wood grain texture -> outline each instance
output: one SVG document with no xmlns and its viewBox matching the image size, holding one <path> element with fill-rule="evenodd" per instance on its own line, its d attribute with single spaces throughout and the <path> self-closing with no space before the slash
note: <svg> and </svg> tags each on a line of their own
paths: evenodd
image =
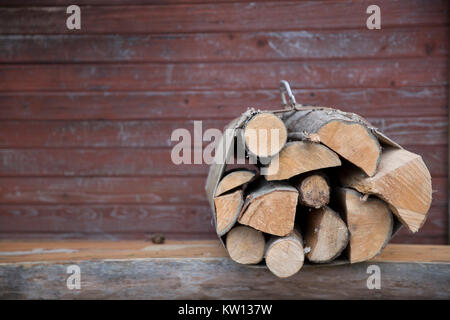
<svg viewBox="0 0 450 320">
<path fill-rule="evenodd" d="M 182 179 L 178 177 L 157 177 L 153 178 L 141 177 L 107 177 L 71 178 L 47 177 L 45 178 L 2 178 L 0 182 L 0 202 L 6 204 L 17 203 L 58 203 L 63 204 L 92 203 L 147 204 L 199 204 L 206 204 L 207 200 L 204 190 L 205 177 L 186 177 Z"/>
<path fill-rule="evenodd" d="M 189 62 L 278 60 L 352 58 L 391 58 L 441 56 L 448 54 L 448 27 L 433 27 L 427 28 L 387 29 L 380 33 L 369 30 L 340 30 L 260 32 L 205 33 L 154 35 L 29 35 L 0 35 L 0 41 L 9 45 L 0 47 L 0 62 L 16 63 L 45 62 L 51 61 L 55 63 L 104 62 Z"/>
<path fill-rule="evenodd" d="M 149 232 L 163 232 L 168 238 L 185 239 L 217 238 L 212 222 L 211 211 L 208 205 L 139 205 L 89 204 L 85 205 L 63 204 L 42 204 L 36 205 L 18 204 L 2 205 L 0 207 L 0 239 L 68 239 L 72 238 L 107 239 L 121 240 L 126 239 L 144 239 Z M 436 205 L 431 208 L 427 220 L 419 233 L 415 234 L 410 233 L 406 228 L 402 228 L 390 242 L 396 243 L 407 243 L 416 244 L 420 243 L 433 244 L 440 244 L 445 243 L 447 236 L 447 207 Z M 189 233 L 179 232 L 180 228 L 185 228 Z"/>
<path fill-rule="evenodd" d="M 191 119 L 215 119 L 240 114 L 250 107 L 259 107 L 263 109 L 277 109 L 280 105 L 279 89 L 268 89 L 267 90 L 199 91 L 170 91 L 160 92 L 150 91 L 138 92 L 134 91 L 124 92 L 74 92 L 0 93 L 0 120 L 100 120 Z M 303 103 L 332 106 L 351 112 L 356 112 L 365 117 L 388 117 L 421 116 L 429 117 L 441 115 L 446 112 L 447 104 L 447 87 L 434 87 L 373 88 L 309 89 L 293 88 L 295 96 Z M 376 102 L 377 108 L 373 107 Z"/>
<path fill-rule="evenodd" d="M 170 159 L 170 133 L 177 128 L 187 128 L 192 134 L 193 120 L 204 119 L 204 129 L 213 127 L 221 129 L 224 124 L 250 107 L 279 109 L 278 80 L 288 79 L 300 103 L 335 107 L 367 117 L 386 134 L 413 152 L 421 154 L 433 177 L 434 200 L 429 218 L 420 233 L 411 237 L 404 228 L 392 241 L 414 243 L 446 243 L 448 217 L 443 213 L 447 205 L 448 147 L 448 2 L 441 0 L 414 0 L 406 3 L 384 0 L 377 3 L 382 9 L 382 31 L 365 30 L 366 8 L 372 2 L 286 1 L 222 1 L 215 3 L 205 0 L 111 0 L 77 1 L 82 7 L 82 30 L 69 32 L 65 26 L 67 0 L 4 1 L 0 5 L 0 180 L 0 238 L 47 238 L 144 239 L 147 233 L 163 231 L 168 238 L 215 238 L 203 190 L 204 179 L 208 169 L 206 165 L 173 165 Z M 163 185 L 178 180 L 182 182 L 178 196 Z M 183 225 L 183 214 L 191 225 Z M 194 194 L 188 197 L 186 189 L 192 189 Z"/>
<path fill-rule="evenodd" d="M 43 240 L 39 241 L 25 240 L 0 240 L 0 250 L 2 263 L 20 263 L 44 261 L 55 262 L 62 262 L 104 259 L 108 258 L 115 259 L 126 259 L 133 256 L 137 258 L 183 258 L 206 257 L 228 257 L 227 252 L 218 239 L 213 240 L 177 241 L 168 240 L 164 245 L 154 244 L 147 241 L 128 240 L 124 241 L 61 240 L 55 241 Z M 380 262 L 414 262 L 419 263 L 450 262 L 450 247 L 445 245 L 422 245 L 390 244 L 373 260 Z"/>
<path fill-rule="evenodd" d="M 1 299 L 56 299 L 60 298 L 115 299 L 220 299 L 325 299 L 330 298 L 359 299 L 448 299 L 450 295 L 448 283 L 449 273 L 450 251 L 448 246 L 420 246 L 390 245 L 376 260 L 358 264 L 322 267 L 305 265 L 297 275 L 286 280 L 274 278 L 266 268 L 251 268 L 241 266 L 224 257 L 226 253 L 219 240 L 204 242 L 173 242 L 162 245 L 157 245 L 136 241 L 114 242 L 65 241 L 61 242 L 0 242 L 0 254 L 3 261 L 0 265 L 0 285 L 3 289 L 0 294 Z M 74 263 L 80 265 L 82 290 L 68 290 L 65 285 L 67 278 L 67 266 Z M 380 267 L 383 279 L 382 290 L 368 290 L 366 284 L 368 275 L 367 268 L 372 263 Z"/>
<path fill-rule="evenodd" d="M 105 149 L 78 148 L 74 149 L 59 148 L 29 149 L 0 149 L 0 176 L 112 176 L 192 176 L 199 175 L 206 176 L 208 171 L 208 165 L 183 164 L 179 165 L 173 164 L 171 160 L 171 148 L 154 148 L 150 149 L 140 148 L 111 148 Z M 434 146 L 418 145 L 403 145 L 406 149 L 418 154 L 421 154 L 433 177 L 443 177 L 447 176 L 446 158 L 447 146 L 443 145 Z"/>
<path fill-rule="evenodd" d="M 59 147 L 70 148 L 75 147 L 79 148 L 144 147 L 174 147 L 180 140 L 171 141 L 172 132 L 179 128 L 186 128 L 194 139 L 194 120 L 185 121 L 181 120 L 169 120 L 161 121 L 155 120 L 111 121 L 93 120 L 86 121 L 2 121 L 0 128 L 0 148 L 52 148 Z M 421 118 L 411 117 L 385 118 L 367 118 L 372 124 L 401 145 L 447 145 L 447 125 L 446 116 L 426 117 Z M 223 129 L 230 119 L 202 121 L 203 134 L 209 128 Z M 210 142 L 204 142 L 205 146 Z"/>
<path fill-rule="evenodd" d="M 161 91 L 194 89 L 199 90 L 229 89 L 276 89 L 279 82 L 273 80 L 287 78 L 293 88 L 335 88 L 339 87 L 354 88 L 369 87 L 380 88 L 416 86 L 438 86 L 447 84 L 448 78 L 445 56 L 426 59 L 382 60 L 314 61 L 265 62 L 243 63 L 173 64 L 98 64 L 68 65 L 64 64 L 32 65 L 0 65 L 0 81 L 2 85 L 0 92 L 19 91 L 142 91 L 157 90 Z"/>
<path fill-rule="evenodd" d="M 352 2 L 328 2 L 324 1 L 288 2 L 277 2 L 233 3 L 168 5 L 154 6 L 82 6 L 83 26 L 79 33 L 147 33 L 237 31 L 258 31 L 270 29 L 271 31 L 286 30 L 336 28 L 344 28 L 365 26 L 366 20 L 366 9 L 371 3 L 370 1 Z M 54 7 L 50 8 L 40 7 L 18 7 L 14 8 L 4 8 L 0 13 L 0 33 L 7 34 L 63 34 L 73 32 L 66 28 L 66 7 Z M 416 0 L 405 3 L 382 0 L 377 3 L 383 10 L 383 27 L 429 25 L 443 25 L 448 21 L 443 13 L 449 8 L 446 1 L 433 0 L 432 4 L 424 0 Z M 361 14 L 347 14 L 350 12 L 361 12 Z M 328 10 L 323 10 L 325 5 Z"/>
<path fill-rule="evenodd" d="M 176 177 L 157 177 L 153 178 L 141 177 L 16 177 L 5 177 L 0 180 L 0 202 L 4 204 L 33 203 L 95 203 L 183 203 L 206 203 L 206 196 L 204 192 L 204 184 L 206 177 L 196 176 L 182 178 Z M 435 177 L 433 181 L 433 204 L 442 206 L 447 204 L 447 178 Z M 174 191 L 171 184 L 175 184 L 180 187 Z"/>
</svg>

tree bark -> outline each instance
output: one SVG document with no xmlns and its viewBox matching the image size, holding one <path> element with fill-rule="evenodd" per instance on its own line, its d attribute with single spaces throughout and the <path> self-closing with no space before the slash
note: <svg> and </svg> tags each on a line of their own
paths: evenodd
<svg viewBox="0 0 450 320">
<path fill-rule="evenodd" d="M 303 241 L 300 232 L 294 229 L 288 236 L 280 237 L 272 236 L 266 245 L 265 256 L 266 265 L 270 271 L 278 277 L 283 278 L 289 277 L 297 273 L 302 268 L 304 261 L 304 254 Z"/>
<path fill-rule="evenodd" d="M 393 217 L 387 204 L 377 198 L 371 197 L 364 201 L 363 195 L 353 189 L 343 188 L 337 188 L 335 191 L 335 198 L 337 203 L 337 207 L 348 227 L 350 234 L 349 243 L 346 252 L 351 263 L 366 261 L 378 255 L 387 244 L 391 238 L 393 226 Z"/>
<path fill-rule="evenodd" d="M 219 236 L 222 236 L 226 233 L 233 227 L 237 220 L 239 216 L 240 211 L 243 205 L 243 194 L 242 190 L 238 190 L 231 193 L 219 196 L 214 199 L 216 210 L 217 221 L 216 224 L 216 231 Z"/>
<path fill-rule="evenodd" d="M 233 260 L 241 264 L 257 264 L 262 260 L 264 255 L 265 241 L 263 234 L 259 231 L 245 226 L 237 226 L 228 233 L 226 237 L 226 247 L 231 258 Z"/>
<path fill-rule="evenodd" d="M 348 244 L 349 235 L 347 227 L 344 222 L 335 211 L 328 207 L 324 207 L 319 209 L 314 209 L 307 213 L 303 235 L 304 233 L 305 248 L 310 251 L 306 255 L 309 261 L 316 263 L 325 263 L 330 262 L 339 256 Z"/>
<path fill-rule="evenodd" d="M 227 192 L 243 185 L 247 183 L 255 177 L 255 173 L 256 172 L 244 169 L 239 169 L 234 171 L 230 172 L 223 177 L 218 186 L 216 190 L 215 197 L 219 196 Z"/>
<path fill-rule="evenodd" d="M 355 168 L 348 167 L 339 172 L 340 179 L 344 186 L 353 188 L 364 194 L 373 194 L 378 196 L 389 204 L 393 212 L 408 229 L 413 232 L 417 232 L 426 220 L 427 214 L 431 204 L 432 194 L 431 176 L 421 157 L 404 149 L 386 148 L 382 155 L 379 167 L 377 173 L 372 177 L 368 177 Z"/>
<path fill-rule="evenodd" d="M 330 199 L 330 189 L 327 177 L 323 174 L 319 173 L 314 173 L 316 174 L 311 174 L 301 177 L 296 181 L 295 186 L 299 193 L 299 201 L 302 205 L 318 209 L 328 204 Z"/>
<path fill-rule="evenodd" d="M 305 141 L 295 141 L 291 142 L 288 142 L 278 155 L 273 158 L 267 169 L 266 179 L 270 181 L 273 180 L 284 180 L 303 173 L 324 168 L 340 166 L 341 162 L 337 154 L 324 145 Z"/>
<path fill-rule="evenodd" d="M 293 230 L 298 196 L 298 191 L 293 187 L 287 183 L 273 182 L 268 182 L 262 179 L 255 188 L 252 189 L 246 199 L 239 219 L 239 223 L 250 226 L 256 229 L 273 235 L 282 236 L 289 234 Z"/>
<path fill-rule="evenodd" d="M 380 157 L 381 151 L 380 143 L 369 128 L 370 124 L 362 118 L 356 115 L 329 108 L 311 107 L 303 107 L 298 111 L 285 114 L 283 118 L 289 133 L 289 137 L 293 139 L 319 141 L 364 171 L 367 175 L 371 176 L 375 174 Z"/>
<path fill-rule="evenodd" d="M 285 125 L 279 117 L 269 112 L 264 112 L 260 113 L 257 113 L 250 118 L 246 123 L 243 130 L 245 144 L 248 151 L 253 155 L 264 158 L 269 158 L 279 153 L 287 141 L 287 130 Z"/>
</svg>

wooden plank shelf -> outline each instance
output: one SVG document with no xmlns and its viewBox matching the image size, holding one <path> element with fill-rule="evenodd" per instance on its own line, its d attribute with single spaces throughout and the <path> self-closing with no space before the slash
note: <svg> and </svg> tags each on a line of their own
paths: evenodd
<svg viewBox="0 0 450 320">
<path fill-rule="evenodd" d="M 390 244 L 379 256 L 368 262 L 349 265 L 318 266 L 307 265 L 296 275 L 287 279 L 278 279 L 262 266 L 249 267 L 236 264 L 227 257 L 227 253 L 218 241 L 168 241 L 164 244 L 156 244 L 146 241 L 100 241 L 74 240 L 52 241 L 5 241 L 0 241 L 0 299 L 358 299 L 450 299 L 450 246 L 410 245 Z M 81 290 L 69 290 L 65 284 L 69 275 L 66 268 L 74 263 L 80 267 Z M 381 289 L 367 289 L 368 268 L 371 264 L 380 267 Z"/>
</svg>

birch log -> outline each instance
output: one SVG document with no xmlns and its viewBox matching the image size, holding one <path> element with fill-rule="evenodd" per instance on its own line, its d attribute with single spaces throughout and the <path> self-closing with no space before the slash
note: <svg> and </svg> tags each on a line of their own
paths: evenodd
<svg viewBox="0 0 450 320">
<path fill-rule="evenodd" d="M 367 175 L 371 176 L 375 174 L 379 161 L 381 152 L 381 148 L 377 138 L 372 133 L 368 126 L 369 124 L 360 117 L 329 108 L 309 107 L 305 107 L 298 111 L 287 113 L 283 118 L 289 133 L 290 138 L 305 140 L 319 141 L 364 171 Z"/>
<path fill-rule="evenodd" d="M 265 240 L 263 234 L 259 231 L 246 226 L 237 226 L 228 233 L 226 237 L 226 247 L 230 256 L 232 260 L 242 264 L 255 264 L 260 262 L 264 258 Z"/>
<path fill-rule="evenodd" d="M 216 197 L 224 193 L 234 189 L 243 185 L 247 183 L 252 180 L 255 176 L 255 172 L 249 170 L 243 169 L 238 169 L 240 170 L 233 171 L 225 175 L 219 183 L 215 193 Z"/>
<path fill-rule="evenodd" d="M 269 158 L 279 153 L 287 141 L 287 130 L 285 125 L 279 117 L 269 112 L 256 113 L 244 126 L 244 139 L 246 147 L 251 154 L 264 158 Z"/>
<path fill-rule="evenodd" d="M 285 236 L 293 231 L 298 195 L 298 191 L 293 187 L 287 183 L 273 182 L 268 182 L 262 179 L 254 188 L 252 188 L 250 193 L 246 198 L 241 214 L 239 218 L 239 223 L 250 226 L 258 230 L 274 235 L 281 236 Z"/>
<path fill-rule="evenodd" d="M 288 142 L 278 155 L 272 159 L 267 169 L 266 179 L 270 181 L 273 180 L 284 180 L 303 173 L 324 168 L 340 166 L 341 162 L 337 154 L 324 145 L 305 141 L 295 141 L 291 142 Z"/>
<path fill-rule="evenodd" d="M 364 201 L 363 195 L 352 189 L 346 188 L 337 188 L 334 194 L 341 214 L 347 224 L 350 234 L 349 243 L 346 252 L 351 263 L 366 261 L 376 256 L 387 244 L 391 238 L 393 226 L 393 217 L 387 204 L 373 196 Z"/>
<path fill-rule="evenodd" d="M 408 229 L 413 232 L 417 232 L 424 223 L 431 204 L 432 194 L 431 176 L 420 155 L 418 155 L 403 149 L 387 148 L 383 152 L 377 173 L 372 177 L 367 177 L 356 168 L 346 168 L 340 172 L 340 179 L 344 186 L 353 188 L 364 194 L 373 194 L 378 196 L 389 204 L 393 212 Z"/>
<path fill-rule="evenodd" d="M 330 189 L 327 177 L 323 174 L 318 173 L 314 174 L 311 174 L 301 177 L 295 182 L 295 186 L 299 193 L 299 201 L 302 205 L 318 209 L 328 204 L 330 199 Z"/>
<path fill-rule="evenodd" d="M 219 236 L 222 236 L 232 228 L 236 222 L 239 216 L 240 211 L 243 205 L 243 194 L 242 190 L 236 190 L 234 192 L 217 197 L 214 199 L 216 210 L 216 231 Z"/>
<path fill-rule="evenodd" d="M 304 261 L 304 254 L 303 241 L 300 232 L 294 229 L 288 236 L 280 237 L 272 236 L 266 245 L 265 258 L 266 264 L 269 270 L 278 277 L 283 278 L 289 277 L 295 274 L 302 268 Z"/>
<path fill-rule="evenodd" d="M 347 245 L 348 243 L 349 236 L 347 227 L 344 222 L 335 211 L 328 207 L 324 207 L 319 209 L 314 209 L 307 213 L 306 219 L 306 224 L 304 227 L 304 237 L 305 247 L 310 249 L 306 256 L 309 261 L 316 263 L 325 263 L 330 262 L 340 255 Z"/>
</svg>

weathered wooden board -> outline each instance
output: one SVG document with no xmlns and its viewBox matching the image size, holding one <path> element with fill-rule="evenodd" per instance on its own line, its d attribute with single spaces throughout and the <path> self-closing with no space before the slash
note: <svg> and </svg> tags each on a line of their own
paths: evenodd
<svg viewBox="0 0 450 320">
<path fill-rule="evenodd" d="M 199 299 L 383 299 L 450 299 L 450 249 L 445 246 L 388 246 L 382 254 L 373 261 L 351 265 L 329 266 L 304 266 L 299 274 L 287 279 L 278 279 L 264 268 L 240 266 L 224 256 L 225 252 L 218 241 L 189 244 L 175 243 L 160 246 L 146 243 L 130 242 L 115 243 L 63 242 L 57 244 L 0 242 L 0 257 L 4 258 L 0 266 L 0 298 L 5 299 Z M 81 271 L 81 290 L 67 290 L 67 266 L 77 264 Z M 368 265 L 378 265 L 381 273 L 381 290 L 371 290 L 367 289 Z"/>
<path fill-rule="evenodd" d="M 142 239 L 150 233 L 159 232 L 164 233 L 168 239 L 179 238 L 202 238 L 206 236 L 210 238 L 216 238 L 212 222 L 210 207 L 206 204 L 200 205 L 185 205 L 181 204 L 163 205 L 129 204 L 43 204 L 19 204 L 0 204 L 0 238 L 38 238 L 42 239 L 81 238 L 85 237 L 101 239 Z M 447 225 L 448 217 L 445 205 L 434 205 L 431 209 L 427 220 L 418 234 L 412 234 L 404 228 L 393 238 L 392 243 L 424 243 L 437 244 L 445 242 L 447 235 Z"/>
<path fill-rule="evenodd" d="M 0 48 L 0 62 L 16 63 L 27 62 L 46 62 L 50 60 L 55 63 L 104 62 L 184 62 L 280 60 L 309 59 L 330 59 L 339 58 L 352 59 L 373 57 L 378 58 L 391 58 L 440 56 L 448 54 L 448 28 L 444 27 L 426 28 L 388 29 L 381 33 L 366 30 L 352 30 L 312 31 L 221 33 L 176 34 L 160 35 L 66 35 L 0 36 L 0 41 L 9 44 Z"/>
<path fill-rule="evenodd" d="M 104 203 L 137 204 L 141 203 L 150 204 L 162 204 L 187 203 L 191 204 L 206 203 L 206 196 L 204 190 L 205 176 L 167 177 L 159 177 L 151 178 L 145 177 L 4 177 L 0 179 L 0 203 L 7 204 L 13 204 L 26 203 L 30 204 L 49 203 L 73 204 L 80 203 Z M 447 177 L 435 177 L 433 181 L 433 205 L 445 205 L 447 200 Z"/>
<path fill-rule="evenodd" d="M 223 31 L 244 31 L 317 29 L 328 28 L 346 28 L 365 27 L 367 17 L 366 8 L 373 3 L 369 1 L 347 2 L 309 1 L 295 2 L 288 2 L 227 3 L 187 5 L 137 6 L 107 6 L 103 7 L 91 6 L 82 7 L 83 17 L 83 26 L 79 33 L 149 33 Z M 73 33 L 66 26 L 66 7 L 39 8 L 33 7 L 19 7 L 17 8 L 5 8 L 0 11 L 0 33 L 9 34 L 40 34 Z M 383 27 L 399 26 L 434 25 L 441 25 L 447 22 L 446 17 L 442 12 L 448 9 L 448 2 L 435 0 L 431 6 L 429 1 L 421 0 L 408 1 L 407 3 L 382 0 L 376 3 L 383 8 Z M 359 12 L 362 14 L 349 14 L 349 12 Z"/>
<path fill-rule="evenodd" d="M 172 132 L 179 128 L 185 128 L 190 132 L 192 141 L 194 137 L 194 120 L 185 121 L 181 120 L 171 120 L 113 121 L 94 120 L 86 121 L 2 121 L 0 128 L 0 147 L 5 148 L 39 148 L 43 147 L 86 148 L 93 147 L 100 148 L 123 147 L 172 147 L 179 141 L 171 141 Z M 427 117 L 367 118 L 370 122 L 388 136 L 402 145 L 447 145 L 447 121 L 445 116 L 438 117 Z M 203 133 L 210 128 L 222 129 L 231 119 L 223 119 L 219 120 L 202 120 L 202 127 Z M 205 142 L 205 146 L 211 142 Z"/>
<path fill-rule="evenodd" d="M 11 178 L 7 177 L 0 179 L 0 204 L 13 203 L 17 204 L 22 203 L 34 204 L 45 203 L 58 203 L 65 204 L 88 203 L 145 204 L 202 204 L 207 202 L 204 190 L 205 177 L 192 177 L 158 177 L 154 178 L 144 177 L 37 177 Z"/>
<path fill-rule="evenodd" d="M 289 79 L 290 85 L 295 88 L 332 88 L 345 87 L 350 88 L 375 87 L 437 86 L 447 84 L 448 78 L 445 56 L 426 59 L 381 60 L 335 60 L 273 62 L 185 64 L 92 64 L 0 65 L 0 91 L 80 91 L 84 90 L 95 91 L 116 91 L 169 90 L 194 89 L 198 90 L 229 89 L 273 89 L 278 87 L 278 82 L 273 79 Z"/>
<path fill-rule="evenodd" d="M 153 92 L 74 92 L 0 93 L 0 120 L 97 120 L 102 119 L 109 120 L 180 119 L 215 119 L 243 113 L 249 107 L 257 107 L 263 109 L 278 109 L 280 104 L 279 89 L 266 90 L 244 91 L 239 90 L 231 91 L 187 91 Z M 365 117 L 377 117 L 422 116 L 429 117 L 442 115 L 446 112 L 447 104 L 447 86 L 434 87 L 373 88 L 335 89 L 319 89 L 305 90 L 293 88 L 298 101 L 306 104 L 315 105 L 334 106 L 348 112 L 355 112 Z"/>
<path fill-rule="evenodd" d="M 61 148 L 27 149 L 0 149 L 0 176 L 153 176 L 186 176 L 207 175 L 209 167 L 207 164 L 186 164 L 176 165 L 171 160 L 172 149 L 168 148 L 121 148 L 83 149 Z M 447 146 L 443 145 L 432 146 L 420 145 L 403 145 L 406 149 L 422 155 L 423 159 L 431 173 L 435 177 L 447 177 Z"/>
<path fill-rule="evenodd" d="M 117 238 L 123 233 L 135 233 L 137 237 L 141 237 L 146 233 L 158 232 L 163 233 L 213 233 L 214 229 L 211 220 L 210 208 L 206 205 L 116 205 L 112 204 L 88 205 L 66 205 L 58 204 L 56 205 L 0 205 L 0 232 L 9 233 L 13 232 L 18 233 L 34 232 L 51 233 L 81 234 L 118 233 Z"/>
<path fill-rule="evenodd" d="M 161 0 L 98 0 L 77 2 L 82 8 L 82 30 L 67 31 L 65 7 L 73 3 L 67 0 L 9 1 L 1 2 L 0 19 L 0 194 L 0 238 L 47 238 L 87 237 L 118 239 L 144 238 L 148 232 L 163 231 L 167 237 L 204 238 L 212 235 L 203 187 L 207 167 L 203 165 L 173 165 L 170 159 L 170 133 L 177 128 L 186 128 L 193 133 L 193 120 L 204 119 L 204 128 L 222 128 L 224 124 L 250 107 L 279 108 L 278 80 L 285 78 L 292 84 L 297 100 L 301 103 L 332 106 L 367 117 L 386 134 L 412 151 L 421 154 L 433 175 L 434 202 L 429 219 L 420 233 L 411 237 L 404 230 L 392 241 L 444 243 L 446 216 L 442 213 L 447 203 L 447 170 L 448 50 L 448 2 L 415 0 L 405 3 L 384 0 L 377 3 L 382 9 L 382 31 L 365 30 L 366 10 L 371 1 L 349 2 L 302 1 L 249 1 Z M 174 183 L 180 186 L 179 190 L 169 190 Z M 190 224 L 182 225 L 183 214 Z"/>
</svg>

